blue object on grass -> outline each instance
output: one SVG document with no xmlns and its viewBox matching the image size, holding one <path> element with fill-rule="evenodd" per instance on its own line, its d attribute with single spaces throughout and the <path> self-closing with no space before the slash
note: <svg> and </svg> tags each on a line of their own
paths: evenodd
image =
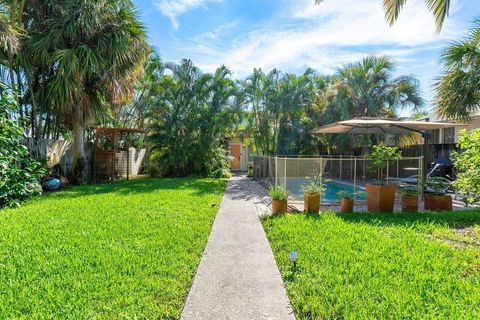
<svg viewBox="0 0 480 320">
<path fill-rule="evenodd" d="M 54 191 L 60 188 L 61 182 L 60 180 L 54 177 L 50 177 L 45 179 L 42 181 L 42 189 L 45 191 Z"/>
</svg>

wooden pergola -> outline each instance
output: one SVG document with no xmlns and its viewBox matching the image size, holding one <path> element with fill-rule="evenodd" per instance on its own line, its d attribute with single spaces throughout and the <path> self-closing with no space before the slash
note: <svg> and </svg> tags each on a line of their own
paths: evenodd
<svg viewBox="0 0 480 320">
<path fill-rule="evenodd" d="M 123 134 L 134 133 L 138 133 L 146 135 L 148 131 L 131 128 L 113 128 L 97 127 L 96 130 L 93 155 L 93 180 L 96 182 L 102 179 L 111 180 L 115 180 L 116 164 L 116 156 L 119 150 L 119 140 Z M 126 175 L 127 180 L 129 179 L 130 171 L 130 153 L 127 148 Z M 104 146 L 100 146 L 99 142 L 103 142 Z"/>
</svg>

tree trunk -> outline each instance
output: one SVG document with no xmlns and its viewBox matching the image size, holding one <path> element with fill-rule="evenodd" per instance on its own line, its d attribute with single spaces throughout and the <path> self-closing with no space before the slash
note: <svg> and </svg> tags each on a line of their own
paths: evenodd
<svg viewBox="0 0 480 320">
<path fill-rule="evenodd" d="M 78 109 L 73 112 L 75 112 L 73 124 L 73 179 L 74 183 L 79 184 L 83 184 L 86 182 L 85 171 L 85 161 L 84 138 L 84 127 L 83 116 L 82 111 Z"/>
</svg>

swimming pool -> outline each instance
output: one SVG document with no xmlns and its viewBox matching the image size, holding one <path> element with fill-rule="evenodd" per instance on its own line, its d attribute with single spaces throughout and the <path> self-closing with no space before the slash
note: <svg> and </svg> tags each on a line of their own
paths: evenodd
<svg viewBox="0 0 480 320">
<path fill-rule="evenodd" d="M 341 200 L 337 193 L 342 190 L 345 190 L 353 193 L 355 190 L 352 186 L 335 181 L 327 181 L 325 184 L 325 191 L 322 197 L 322 201 L 339 201 Z M 287 189 L 290 193 L 292 195 L 299 199 L 303 199 L 303 195 L 302 186 L 308 185 L 309 180 L 305 178 L 287 178 Z M 357 195 L 355 199 L 361 200 L 365 200 L 367 196 L 363 193 Z M 364 189 L 357 187 L 356 191 L 362 191 Z"/>
</svg>

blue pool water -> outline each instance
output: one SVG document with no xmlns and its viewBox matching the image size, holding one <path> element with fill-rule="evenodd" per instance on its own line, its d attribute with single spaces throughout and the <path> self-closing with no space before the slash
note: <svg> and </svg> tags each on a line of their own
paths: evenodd
<svg viewBox="0 0 480 320">
<path fill-rule="evenodd" d="M 334 181 L 329 181 L 325 183 L 325 191 L 322 197 L 322 201 L 339 201 L 341 200 L 337 193 L 342 190 L 346 190 L 353 193 L 355 190 L 352 186 L 338 182 Z M 308 184 L 309 180 L 304 178 L 287 178 L 287 188 L 289 192 L 297 198 L 303 199 L 303 194 L 302 187 Z M 360 200 L 365 200 L 367 195 L 363 192 L 355 197 Z M 357 187 L 356 191 L 363 191 L 363 189 Z"/>
</svg>

